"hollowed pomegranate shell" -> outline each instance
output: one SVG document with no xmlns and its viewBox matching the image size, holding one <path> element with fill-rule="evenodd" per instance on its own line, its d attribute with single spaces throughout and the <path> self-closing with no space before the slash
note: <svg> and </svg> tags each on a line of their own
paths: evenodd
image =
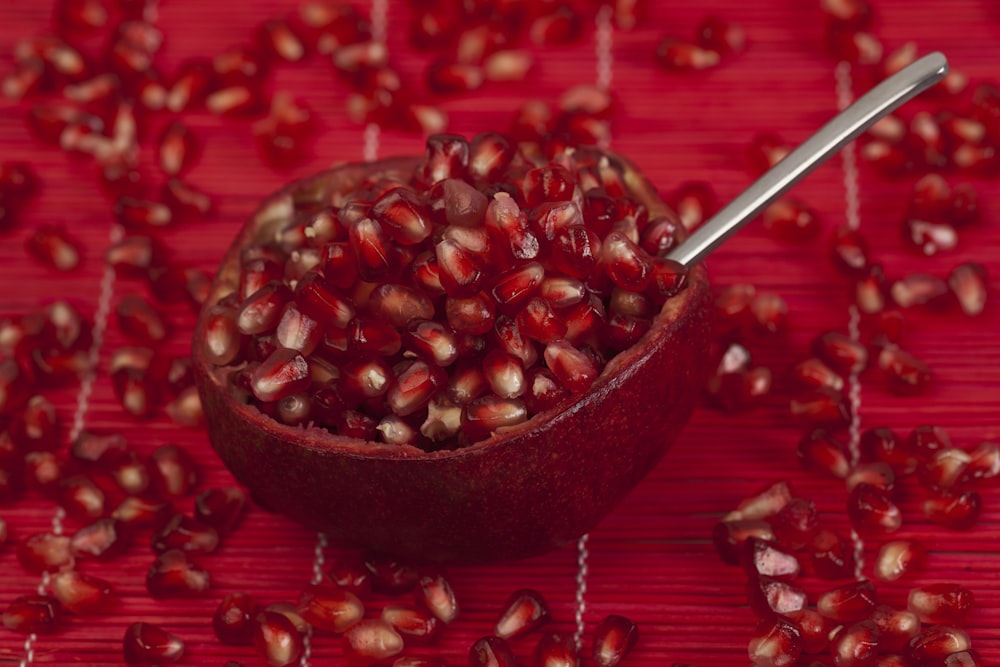
<svg viewBox="0 0 1000 667">
<path fill-rule="evenodd" d="M 213 305 L 239 288 L 240 248 L 273 235 L 276 221 L 252 215 L 224 257 L 198 323 L 194 340 L 194 366 L 212 445 L 226 465 L 262 507 L 283 514 L 343 544 L 422 562 L 482 562 L 529 557 L 570 543 L 597 525 L 658 462 L 691 416 L 705 373 L 710 330 L 710 289 L 704 267 L 693 268 L 686 289 L 668 301 L 640 341 L 610 361 L 596 382 L 568 406 L 538 413 L 525 422 L 466 447 L 429 453 L 415 447 L 362 441 L 310 426 L 283 426 L 230 392 L 227 378 L 234 368 L 213 366 L 197 341 L 206 339 L 206 314 Z M 263 212 L 293 192 L 325 187 L 333 194 L 347 195 L 367 176 L 383 170 L 412 170 L 418 158 L 395 158 L 373 163 L 346 165 L 287 186 L 262 203 Z M 653 187 L 637 170 L 623 160 L 632 197 L 645 203 L 653 217 L 666 209 Z"/>
</svg>

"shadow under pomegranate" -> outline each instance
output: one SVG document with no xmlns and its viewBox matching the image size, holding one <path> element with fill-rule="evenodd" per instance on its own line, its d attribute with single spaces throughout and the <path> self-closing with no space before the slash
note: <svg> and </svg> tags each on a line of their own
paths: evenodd
<svg viewBox="0 0 1000 667">
<path fill-rule="evenodd" d="M 336 542 L 422 562 L 481 562 L 527 557 L 565 545 L 596 526 L 661 459 L 692 413 L 705 375 L 710 322 L 710 292 L 704 267 L 676 272 L 674 286 L 659 285 L 663 291 L 640 329 L 628 330 L 636 338 L 590 355 L 607 363 L 573 391 L 562 390 L 550 406 L 525 396 L 475 399 L 461 406 L 437 395 L 432 399 L 462 418 L 458 433 L 434 422 L 425 405 L 393 422 L 416 433 L 412 442 L 393 441 L 395 431 L 368 431 L 373 437 L 349 437 L 309 416 L 300 423 L 283 423 L 275 405 L 260 401 L 246 386 L 278 346 L 241 334 L 220 312 L 232 318 L 247 295 L 241 293 L 241 264 L 248 248 L 271 243 L 303 216 L 325 207 L 341 208 L 379 184 L 376 198 L 393 189 L 385 183 L 425 181 L 420 199 L 437 219 L 425 242 L 433 247 L 449 224 L 434 207 L 434 184 L 455 175 L 437 163 L 459 138 L 445 136 L 429 139 L 428 156 L 347 165 L 292 184 L 267 199 L 240 232 L 223 261 L 198 322 L 193 355 L 211 443 L 230 470 L 261 505 L 322 532 Z M 655 220 L 674 217 L 644 177 L 625 159 L 590 148 L 556 157 L 554 163 L 580 165 L 580 177 L 598 162 L 612 180 L 585 191 L 597 197 L 617 187 L 634 203 L 630 234 L 635 238 Z M 476 159 L 485 137 L 503 141 L 498 135 L 479 135 L 453 169 L 492 200 L 509 191 L 531 219 L 540 206 L 524 195 L 526 173 L 553 164 L 527 151 L 505 160 L 503 173 L 487 173 L 493 162 Z M 297 391 L 315 396 L 324 383 L 336 386 L 338 371 L 328 367 L 359 356 L 340 343 L 339 352 L 330 352 L 330 329 L 321 342 L 309 345 L 302 357 L 317 360 Z M 474 424 L 473 412 L 481 405 L 520 406 L 526 402 L 535 406 L 507 425 Z M 495 276 L 484 275 L 481 283 L 432 295 L 441 321 L 445 299 L 488 290 Z M 532 342 L 540 352 L 520 369 L 551 365 L 561 342 Z M 387 401 L 384 391 L 375 398 L 335 408 L 378 415 Z M 365 275 L 352 289 L 360 313 L 376 281 Z M 587 281 L 587 291 L 602 294 L 605 303 L 616 286 L 605 277 Z M 420 355 L 404 351 L 391 354 L 397 376 Z M 496 335 L 492 332 L 470 338 L 479 358 L 488 352 L 481 341 Z M 578 182 L 569 195 L 583 210 L 590 206 Z M 442 388 L 449 373 L 428 362 Z M 502 176 L 519 181 L 511 187 L 492 184 Z M 670 244 L 683 240 L 683 228 L 678 224 Z M 483 272 L 509 270 L 483 261 Z M 643 261 L 653 262 L 656 255 L 640 249 Z M 292 267 L 291 292 L 301 280 Z M 574 340 L 574 351 L 588 346 Z M 601 238 L 613 230 L 609 220 Z"/>
</svg>

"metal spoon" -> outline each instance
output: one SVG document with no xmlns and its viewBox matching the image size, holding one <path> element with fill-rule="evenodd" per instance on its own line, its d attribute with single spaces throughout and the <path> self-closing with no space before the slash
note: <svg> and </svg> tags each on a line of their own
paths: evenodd
<svg viewBox="0 0 1000 667">
<path fill-rule="evenodd" d="M 689 238 L 670 252 L 667 257 L 686 266 L 693 266 L 795 184 L 879 120 L 944 77 L 948 71 L 948 62 L 942 53 L 934 52 L 923 57 L 884 80 L 838 114 L 800 145 L 789 153 L 743 192 L 691 234 Z"/>
</svg>

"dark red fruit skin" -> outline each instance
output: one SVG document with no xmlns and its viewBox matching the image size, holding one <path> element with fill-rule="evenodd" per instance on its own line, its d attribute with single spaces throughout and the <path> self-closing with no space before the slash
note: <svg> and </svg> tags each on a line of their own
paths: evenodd
<svg viewBox="0 0 1000 667">
<path fill-rule="evenodd" d="M 693 268 L 686 290 L 668 302 L 643 340 L 611 361 L 593 386 L 573 403 L 538 415 L 510 431 L 461 449 L 427 453 L 414 447 L 389 445 L 341 437 L 321 429 L 283 426 L 235 398 L 225 386 L 230 368 L 213 368 L 201 351 L 207 309 L 238 287 L 239 248 L 274 231 L 254 228 L 252 217 L 233 243 L 221 265 L 194 335 L 194 366 L 212 445 L 229 469 L 263 507 L 285 515 L 348 546 L 361 547 L 418 562 L 483 562 L 524 558 L 563 546 L 595 527 L 661 459 L 693 412 L 699 387 L 706 376 L 711 323 L 711 294 L 704 266 Z M 308 180 L 337 180 L 339 192 L 349 192 L 368 171 L 393 167 L 409 170 L 414 160 L 398 159 L 365 165 L 349 165 Z M 652 217 L 666 208 L 646 179 L 630 168 L 628 181 L 635 197 L 647 203 Z M 272 197 L 285 195 L 291 186 Z"/>
</svg>

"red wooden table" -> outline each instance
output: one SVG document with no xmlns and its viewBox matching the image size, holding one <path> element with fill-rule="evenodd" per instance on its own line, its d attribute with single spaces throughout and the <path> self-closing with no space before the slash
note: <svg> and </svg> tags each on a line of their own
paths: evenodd
<svg viewBox="0 0 1000 667">
<path fill-rule="evenodd" d="M 590 536 L 583 552 L 573 547 L 521 562 L 446 569 L 463 611 L 431 652 L 463 665 L 470 643 L 489 632 L 504 598 L 518 587 L 538 588 L 553 607 L 552 629 L 573 634 L 577 611 L 587 632 L 608 613 L 627 615 L 639 624 L 642 638 L 627 665 L 743 665 L 755 621 L 745 602 L 743 571 L 721 564 L 711 542 L 712 526 L 741 500 L 772 481 L 788 480 L 797 494 L 815 500 L 829 525 L 846 529 L 844 484 L 801 469 L 794 452 L 803 428 L 788 417 L 787 397 L 776 393 L 755 411 L 732 415 L 701 408 L 663 462 Z M 632 158 L 664 192 L 688 180 L 710 180 L 722 202 L 750 183 L 743 152 L 756 132 L 774 132 L 790 143 L 802 140 L 837 110 L 839 98 L 857 96 L 868 83 L 862 72 L 839 67 L 822 47 L 822 20 L 818 2 L 716 0 L 691 9 L 654 2 L 644 23 L 628 33 L 614 32 L 612 147 Z M 196 599 L 153 601 L 145 591 L 144 576 L 153 556 L 142 544 L 107 562 L 87 561 L 80 569 L 113 582 L 122 602 L 111 616 L 69 620 L 58 633 L 31 638 L 0 630 L 0 663 L 119 665 L 123 629 L 135 619 L 158 623 L 187 641 L 185 664 L 220 665 L 227 659 L 262 665 L 251 649 L 221 646 L 208 623 L 220 595 L 243 589 L 265 602 L 294 600 L 319 565 L 343 552 L 335 545 L 319 548 L 318 535 L 253 506 L 217 552 L 199 559 L 213 574 L 212 594 Z M 0 100 L 0 159 L 27 159 L 38 168 L 44 187 L 16 227 L 0 234 L 0 316 L 23 314 L 61 297 L 91 317 L 130 292 L 146 293 L 142 282 L 108 278 L 102 257 L 116 229 L 109 200 L 97 189 L 93 162 L 38 145 L 25 131 L 26 102 Z M 178 225 L 162 233 L 178 260 L 210 271 L 256 200 L 289 178 L 363 156 L 364 129 L 349 119 L 343 105 L 348 89 L 318 57 L 302 65 L 276 68 L 273 89 L 290 91 L 309 105 L 322 124 L 312 159 L 290 172 L 275 172 L 257 158 L 248 121 L 221 121 L 206 112 L 188 112 L 183 119 L 204 141 L 205 151 L 189 179 L 214 197 L 218 209 L 206 220 Z M 933 366 L 934 384 L 925 395 L 900 399 L 878 382 L 861 382 L 859 427 L 887 426 L 904 433 L 925 422 L 944 427 L 959 447 L 1000 438 L 1000 341 L 1000 311 L 990 302 L 981 317 L 908 311 L 906 348 Z M 759 356 L 778 371 L 807 355 L 808 342 L 818 330 L 848 331 L 850 301 L 846 281 L 828 264 L 824 241 L 792 246 L 779 243 L 756 223 L 711 258 L 710 269 L 717 288 L 743 282 L 781 295 L 790 306 L 789 331 L 782 343 L 763 345 Z M 931 258 L 918 257 L 900 243 L 899 226 L 914 179 L 886 180 L 860 160 L 857 201 L 861 228 L 891 277 L 918 270 L 943 275 L 961 261 L 979 261 L 989 270 L 994 293 L 1000 273 L 1000 185 L 994 179 L 953 177 L 973 184 L 981 198 L 982 222 L 961 230 L 958 247 Z M 922 540 L 930 555 L 920 582 L 957 581 L 972 587 L 977 601 L 967 629 L 988 665 L 1000 661 L 1000 491 L 985 488 L 983 514 L 974 530 L 955 533 L 927 523 L 914 500 L 903 500 L 904 526 L 898 535 Z M 1000 8 L 984 0 L 879 2 L 874 30 L 889 52 L 913 41 L 921 53 L 940 49 L 972 83 L 995 80 L 1000 53 Z M 110 319 L 89 395 L 75 384 L 50 394 L 67 427 L 120 431 L 142 453 L 168 442 L 183 445 L 197 458 L 204 487 L 232 484 L 200 428 L 179 427 L 162 414 L 141 423 L 122 413 L 106 371 L 110 353 L 128 342 Z M 536 66 L 523 84 L 488 84 L 476 93 L 433 100 L 450 115 L 450 130 L 463 133 L 506 127 L 521 104 L 536 98 L 552 103 L 571 85 L 596 80 L 594 26 L 588 22 L 578 43 L 535 50 Z M 164 1 L 157 20 L 167 39 L 156 61 L 167 72 L 188 58 L 207 55 L 248 38 L 263 20 L 292 11 L 292 4 L 252 0 L 210 3 Z M 667 33 L 687 38 L 709 12 L 744 26 L 748 49 L 709 71 L 681 74 L 662 71 L 652 62 L 656 44 Z M 24 239 L 47 221 L 65 225 L 83 246 L 83 266 L 64 276 L 42 267 L 23 252 Z M 826 231 L 846 220 L 845 160 L 836 158 L 799 185 L 795 193 L 818 211 Z M 22 38 L 50 32 L 51 3 L 5 3 L 0 8 L 0 68 L 10 68 L 15 44 Z M 29 493 L 0 506 L 14 541 L 52 528 L 58 517 L 54 503 Z M 390 0 L 387 36 L 392 61 L 417 82 L 429 58 L 411 53 L 404 34 L 410 8 Z M 45 583 L 21 569 L 12 543 L 0 548 L 0 607 Z M 189 308 L 171 306 L 168 353 L 185 354 L 195 318 Z M 420 152 L 422 137 L 386 131 L 380 137 L 379 155 Z M 320 636 L 312 638 L 310 665 L 342 664 L 339 640 Z M 909 583 L 880 587 L 885 602 L 903 606 Z M 515 642 L 519 654 L 528 655 L 532 641 Z M 865 544 L 867 568 L 878 543 Z M 141 153 L 141 165 L 151 169 L 151 150 Z M 811 594 L 823 589 L 823 582 L 807 582 Z"/>
</svg>

